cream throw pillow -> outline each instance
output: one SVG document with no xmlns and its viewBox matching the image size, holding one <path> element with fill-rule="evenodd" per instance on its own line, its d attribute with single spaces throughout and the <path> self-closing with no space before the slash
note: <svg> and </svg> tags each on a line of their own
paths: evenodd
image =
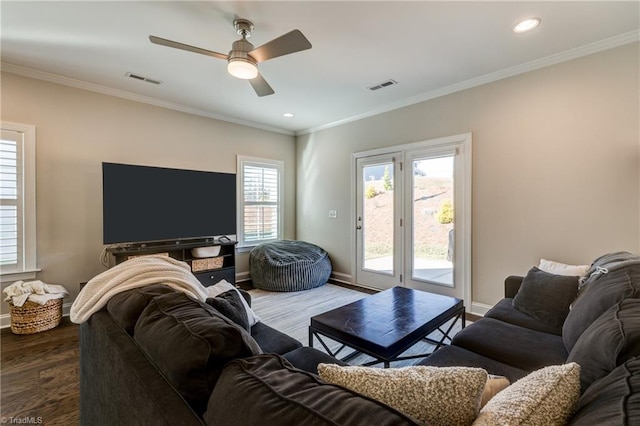
<svg viewBox="0 0 640 426">
<path fill-rule="evenodd" d="M 533 372 L 516 382 L 494 396 L 480 412 L 472 426 L 495 426 L 538 425 L 545 426 L 564 425 L 572 414 L 580 395 L 580 367 L 576 362 L 562 365 L 550 366 Z"/>
<path fill-rule="evenodd" d="M 590 268 L 590 265 L 570 265 L 548 260 L 544 259 L 541 259 L 538 268 L 543 271 L 557 275 L 572 276 L 584 277 Z"/>
<path fill-rule="evenodd" d="M 327 382 L 341 386 L 384 403 L 412 417 L 422 424 L 451 426 L 458 425 L 470 425 L 478 414 L 481 396 L 487 380 L 487 373 L 484 369 L 467 367 L 440 367 L 418 366 L 384 369 L 368 367 L 351 366 L 343 367 L 332 364 L 319 364 L 318 369 L 320 377 Z"/>
</svg>

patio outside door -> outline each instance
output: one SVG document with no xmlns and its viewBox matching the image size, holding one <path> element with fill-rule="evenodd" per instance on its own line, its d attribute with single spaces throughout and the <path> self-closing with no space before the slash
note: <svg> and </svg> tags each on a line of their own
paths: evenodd
<svg viewBox="0 0 640 426">
<path fill-rule="evenodd" d="M 470 171 L 470 134 L 440 139 L 433 147 L 427 142 L 396 147 L 397 151 L 355 154 L 355 242 L 356 254 L 355 285 L 383 290 L 398 285 L 461 298 L 470 304 Z"/>
<path fill-rule="evenodd" d="M 401 179 L 398 165 L 401 153 L 390 153 L 384 155 L 380 155 L 357 159 L 357 182 L 356 223 L 357 269 L 356 280 L 359 285 L 381 289 L 387 289 L 397 285 L 401 285 L 402 263 L 402 233 L 398 231 L 401 219 L 401 187 L 397 187 Z"/>
</svg>

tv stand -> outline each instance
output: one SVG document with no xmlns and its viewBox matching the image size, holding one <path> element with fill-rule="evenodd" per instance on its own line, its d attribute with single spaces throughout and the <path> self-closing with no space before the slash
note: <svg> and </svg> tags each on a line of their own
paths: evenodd
<svg viewBox="0 0 640 426">
<path fill-rule="evenodd" d="M 190 266 L 197 279 L 205 286 L 210 286 L 224 279 L 230 283 L 235 285 L 235 246 L 238 242 L 228 239 L 205 238 L 207 239 L 130 244 L 132 245 L 110 248 L 106 250 L 114 256 L 116 265 L 134 257 L 156 254 L 165 255 L 184 262 Z M 193 249 L 212 246 L 221 247 L 218 255 L 204 258 L 192 256 Z"/>
<path fill-rule="evenodd" d="M 173 240 L 163 241 L 143 242 L 131 243 L 120 246 L 116 248 L 108 249 L 114 252 L 123 249 L 130 251 L 143 251 L 171 247 L 200 247 L 216 245 L 232 241 L 226 237 L 220 237 L 217 239 L 212 237 L 210 238 L 182 240 Z"/>
</svg>

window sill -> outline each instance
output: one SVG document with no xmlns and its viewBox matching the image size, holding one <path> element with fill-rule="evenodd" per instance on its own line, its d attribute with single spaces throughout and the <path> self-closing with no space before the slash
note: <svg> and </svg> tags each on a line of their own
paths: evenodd
<svg viewBox="0 0 640 426">
<path fill-rule="evenodd" d="M 266 240 L 256 243 L 250 245 L 238 246 L 236 247 L 237 253 L 242 253 L 249 252 L 255 247 L 261 244 L 266 243 L 278 241 L 282 240 L 282 238 L 276 238 L 278 239 Z"/>
<path fill-rule="evenodd" d="M 0 282 L 4 283 L 8 282 L 12 282 L 20 280 L 24 280 L 35 279 L 37 273 L 41 271 L 41 269 L 34 269 L 32 270 L 22 271 L 18 272 L 4 273 L 0 276 Z"/>
</svg>

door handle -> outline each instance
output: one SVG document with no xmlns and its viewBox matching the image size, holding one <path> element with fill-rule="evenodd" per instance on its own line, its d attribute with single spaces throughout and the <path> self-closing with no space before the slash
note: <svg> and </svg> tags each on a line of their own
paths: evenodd
<svg viewBox="0 0 640 426">
<path fill-rule="evenodd" d="M 356 230 L 361 230 L 362 228 L 362 226 L 361 225 L 357 225 L 356 228 Z"/>
</svg>

